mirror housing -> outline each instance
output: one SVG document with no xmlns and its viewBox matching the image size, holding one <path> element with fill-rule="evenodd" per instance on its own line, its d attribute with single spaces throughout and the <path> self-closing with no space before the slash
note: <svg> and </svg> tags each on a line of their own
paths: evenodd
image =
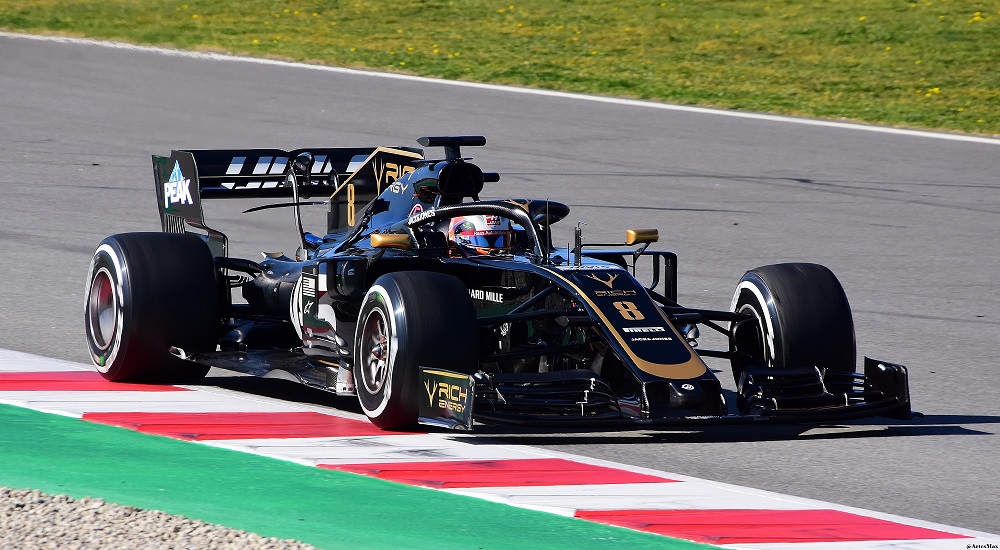
<svg viewBox="0 0 1000 550">
<path fill-rule="evenodd" d="M 410 236 L 406 234 L 384 233 L 372 233 L 370 237 L 371 246 L 375 248 L 390 248 L 402 250 L 412 250 L 412 245 Z"/>
<path fill-rule="evenodd" d="M 644 244 L 653 243 L 658 241 L 658 229 L 628 229 L 626 232 L 626 245 Z"/>
<path fill-rule="evenodd" d="M 365 280 L 366 276 L 367 262 L 367 258 L 359 258 L 355 259 L 347 259 L 335 262 L 335 284 L 331 286 L 330 291 L 336 295 L 343 298 L 351 298 L 357 296 L 366 292 Z"/>
<path fill-rule="evenodd" d="M 366 282 L 366 274 L 368 263 L 367 258 L 359 256 L 324 259 L 303 268 L 303 296 L 321 298 L 324 294 L 335 300 L 352 300 L 364 295 L 367 289 Z M 312 282 L 310 286 L 311 290 L 307 291 L 305 287 L 305 277 L 311 278 Z"/>
</svg>

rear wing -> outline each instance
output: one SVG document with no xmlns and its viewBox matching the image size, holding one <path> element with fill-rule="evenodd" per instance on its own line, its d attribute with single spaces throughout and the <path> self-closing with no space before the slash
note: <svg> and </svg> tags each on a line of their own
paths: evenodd
<svg viewBox="0 0 1000 550">
<path fill-rule="evenodd" d="M 406 147 L 378 147 L 374 148 L 314 148 L 289 151 L 273 149 L 208 150 L 174 150 L 169 157 L 153 155 L 152 160 L 158 207 L 163 232 L 184 233 L 193 228 L 205 233 L 209 245 L 217 256 L 226 256 L 227 240 L 224 234 L 210 228 L 205 222 L 201 203 L 202 199 L 235 198 L 293 198 L 293 189 L 285 180 L 292 159 L 304 152 L 311 153 L 315 160 L 308 178 L 300 178 L 300 198 L 330 198 L 328 232 L 333 232 L 355 224 L 354 213 L 376 197 L 397 179 L 414 169 L 423 159 L 422 150 Z"/>
</svg>

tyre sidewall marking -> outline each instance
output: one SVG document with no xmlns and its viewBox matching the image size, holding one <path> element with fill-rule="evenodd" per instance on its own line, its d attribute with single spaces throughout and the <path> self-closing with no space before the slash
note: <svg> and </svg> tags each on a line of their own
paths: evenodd
<svg viewBox="0 0 1000 550">
<path fill-rule="evenodd" d="M 292 325 L 300 341 L 303 340 L 303 328 L 304 320 L 303 303 L 301 293 L 303 275 L 300 274 L 293 288 L 289 312 Z"/>
<path fill-rule="evenodd" d="M 99 246 L 91 263 L 87 279 L 87 287 L 85 293 L 85 309 L 88 313 L 87 318 L 88 344 L 91 354 L 92 362 L 99 372 L 104 373 L 108 372 L 116 359 L 121 349 L 122 336 L 125 331 L 124 306 L 124 286 L 125 272 L 121 261 L 113 247 L 108 244 L 104 243 Z M 96 344 L 93 333 L 94 328 L 91 324 L 89 312 L 93 278 L 98 265 L 105 256 L 113 269 L 107 272 L 113 282 L 113 290 L 115 294 L 116 314 L 116 325 L 113 340 L 105 350 L 101 350 Z"/>
<path fill-rule="evenodd" d="M 751 281 L 744 280 L 740 282 L 734 295 L 730 310 L 736 311 L 736 307 L 743 291 L 748 291 L 755 297 L 758 307 L 749 304 L 759 324 L 762 316 L 766 326 L 764 342 L 766 359 L 768 363 L 767 367 L 774 367 L 777 360 L 777 349 L 775 343 L 775 326 L 776 322 L 772 317 L 763 294 L 757 284 Z"/>
<path fill-rule="evenodd" d="M 372 309 L 381 306 L 390 330 L 389 351 L 386 367 L 388 371 L 385 376 L 385 381 L 381 389 L 381 396 L 378 406 L 373 409 L 369 408 L 363 399 L 358 399 L 363 409 L 369 417 L 378 417 L 383 413 L 392 397 L 393 379 L 397 371 L 396 364 L 396 354 L 398 347 L 398 336 L 396 318 L 397 310 L 393 303 L 385 287 L 375 284 L 369 290 L 361 311 L 365 311 L 371 301 L 380 302 L 372 305 Z M 370 309 L 364 316 L 363 321 L 357 325 L 360 331 L 355 344 L 357 350 L 361 350 L 361 337 L 371 313 Z M 367 386 L 364 378 L 361 378 L 361 386 Z M 357 364 L 359 369 L 365 368 L 361 365 Z M 359 356 L 356 360 L 360 360 Z"/>
</svg>

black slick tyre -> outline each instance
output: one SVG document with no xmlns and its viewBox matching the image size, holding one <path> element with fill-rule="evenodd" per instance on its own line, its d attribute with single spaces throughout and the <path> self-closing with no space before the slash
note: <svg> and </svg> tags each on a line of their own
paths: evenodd
<svg viewBox="0 0 1000 550">
<path fill-rule="evenodd" d="M 169 353 L 170 346 L 175 346 L 189 353 L 215 350 L 220 324 L 219 301 L 213 257 L 207 246 L 197 236 L 186 234 L 154 233 L 128 233 L 108 236 L 98 247 L 90 265 L 85 292 L 85 330 L 92 362 L 105 379 L 113 381 L 193 382 L 205 376 L 208 367 L 178 359 Z"/>
<path fill-rule="evenodd" d="M 853 318 L 847 298 L 842 286 L 834 274 L 822 265 L 806 263 L 788 263 L 759 267 L 749 271 L 741 278 L 733 298 L 731 308 L 735 312 L 752 314 L 756 322 L 734 324 L 733 347 L 744 356 L 732 359 L 733 374 L 738 384 L 744 366 L 751 364 L 773 368 L 817 367 L 835 372 L 853 373 L 856 369 L 856 347 Z"/>
<path fill-rule="evenodd" d="M 419 405 L 419 367 L 433 367 L 472 374 L 478 366 L 478 333 L 475 312 L 466 288 L 459 280 L 451 276 L 434 272 L 412 271 L 391 273 L 379 277 L 368 291 L 361 305 L 354 344 L 354 377 L 360 404 L 372 423 L 384 429 L 408 429 L 417 423 Z"/>
</svg>

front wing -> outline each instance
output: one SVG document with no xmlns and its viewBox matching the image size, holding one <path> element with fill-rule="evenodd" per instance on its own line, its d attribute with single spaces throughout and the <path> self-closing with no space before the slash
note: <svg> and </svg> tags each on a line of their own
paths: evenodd
<svg viewBox="0 0 1000 550">
<path fill-rule="evenodd" d="M 437 375 L 448 374 L 451 382 L 470 390 L 467 397 L 458 386 L 438 386 L 438 381 L 428 382 L 421 410 L 421 423 L 451 428 L 472 429 L 472 419 L 487 424 L 508 424 L 545 427 L 599 427 L 620 429 L 658 427 L 727 425 L 769 423 L 818 423 L 880 416 L 899 419 L 912 418 L 906 366 L 865 357 L 864 374 L 853 375 L 854 385 L 852 390 L 837 394 L 824 390 L 817 392 L 802 382 L 802 371 L 796 370 L 787 375 L 772 370 L 770 376 L 758 375 L 744 377 L 737 398 L 743 406 L 754 398 L 758 401 L 742 408 L 742 413 L 705 416 L 684 415 L 656 417 L 640 415 L 612 395 L 597 376 L 575 371 L 570 374 L 503 376 L 468 375 L 437 370 Z M 456 406 L 466 408 L 460 419 L 455 413 Z M 448 399 L 448 392 L 456 399 Z"/>
</svg>

